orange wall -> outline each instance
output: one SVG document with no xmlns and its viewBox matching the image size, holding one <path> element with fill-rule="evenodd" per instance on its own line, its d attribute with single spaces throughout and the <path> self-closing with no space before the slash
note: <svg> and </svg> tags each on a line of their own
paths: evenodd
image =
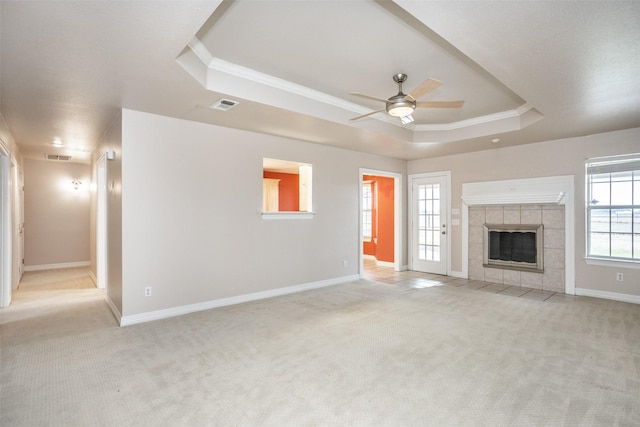
<svg viewBox="0 0 640 427">
<path fill-rule="evenodd" d="M 263 171 L 263 178 L 280 179 L 279 186 L 279 211 L 299 211 L 299 174 L 294 174 L 282 173 Z"/>
<path fill-rule="evenodd" d="M 363 242 L 363 253 L 369 255 L 374 255 L 378 261 L 394 262 L 394 178 L 366 175 L 362 178 L 366 181 L 373 181 L 375 189 L 374 192 L 374 200 L 377 200 L 377 210 L 374 201 L 373 224 L 373 238 L 377 237 L 377 243 L 371 242 Z"/>
</svg>

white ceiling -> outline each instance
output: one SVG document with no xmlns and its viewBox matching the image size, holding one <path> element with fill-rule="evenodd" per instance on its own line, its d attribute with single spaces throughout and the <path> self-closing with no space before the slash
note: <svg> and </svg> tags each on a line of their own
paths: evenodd
<svg viewBox="0 0 640 427">
<path fill-rule="evenodd" d="M 88 161 L 89 153 L 121 107 L 406 159 L 415 159 L 603 132 L 640 126 L 640 1 L 567 2 L 417 1 L 299 0 L 295 1 L 164 1 L 28 2 L 0 0 L 0 111 L 26 157 L 42 158 L 44 153 L 71 154 L 76 161 Z M 383 112 L 353 122 L 348 119 L 381 108 L 385 104 L 348 95 L 353 91 L 388 99 L 398 91 L 391 75 L 408 73 L 405 94 L 429 77 L 443 84 L 419 100 L 466 100 L 461 109 L 423 109 L 415 112 L 416 122 L 404 126 Z M 227 112 L 207 108 L 222 97 L 240 102 Z M 61 138 L 65 148 L 51 146 L 55 138 Z"/>
</svg>

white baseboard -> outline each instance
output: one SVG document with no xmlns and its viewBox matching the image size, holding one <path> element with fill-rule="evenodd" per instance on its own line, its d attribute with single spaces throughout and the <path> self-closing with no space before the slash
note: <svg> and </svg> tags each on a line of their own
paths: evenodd
<svg viewBox="0 0 640 427">
<path fill-rule="evenodd" d="M 451 271 L 449 274 L 450 277 L 454 277 L 458 278 L 467 279 L 463 272 L 457 271 Z"/>
<path fill-rule="evenodd" d="M 381 267 L 388 267 L 392 268 L 396 267 L 394 262 L 380 261 L 373 255 L 363 254 L 362 257 L 366 260 L 371 260 L 376 262 L 376 266 Z"/>
<path fill-rule="evenodd" d="M 32 271 L 37 271 L 53 269 L 75 268 L 80 267 L 86 267 L 90 266 L 90 261 L 84 261 L 80 262 L 61 263 L 53 264 L 37 265 L 29 266 L 25 266 L 24 269 L 25 272 Z"/>
<path fill-rule="evenodd" d="M 260 292 L 242 295 L 199 303 L 159 310 L 127 316 L 120 316 L 120 326 L 125 326 L 173 317 L 214 308 L 232 305 L 299 292 L 355 281 L 360 279 L 359 275 L 350 275 L 332 279 L 287 287 Z M 112 310 L 118 311 L 113 306 Z"/>
<path fill-rule="evenodd" d="M 395 263 L 391 262 L 381 261 L 376 260 L 376 265 L 380 267 L 388 267 L 393 268 L 395 267 Z"/>
<path fill-rule="evenodd" d="M 575 295 L 600 298 L 612 300 L 631 303 L 640 304 L 640 296 L 604 291 L 595 290 L 583 288 L 575 288 Z"/>
<path fill-rule="evenodd" d="M 408 265 L 404 265 L 402 266 L 401 266 L 399 271 L 408 271 Z"/>
<path fill-rule="evenodd" d="M 105 295 L 105 299 L 109 307 L 121 327 L 122 325 L 122 315 L 113 302 L 108 296 L 109 295 Z"/>
</svg>

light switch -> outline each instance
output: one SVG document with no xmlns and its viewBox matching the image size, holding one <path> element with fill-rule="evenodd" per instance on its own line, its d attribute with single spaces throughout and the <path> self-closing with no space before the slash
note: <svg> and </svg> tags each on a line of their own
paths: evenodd
<svg viewBox="0 0 640 427">
<path fill-rule="evenodd" d="M 455 226 L 459 226 L 460 224 L 460 220 L 458 219 L 452 219 L 451 221 L 451 225 Z"/>
<path fill-rule="evenodd" d="M 453 215 L 459 215 L 460 213 L 460 209 L 456 208 L 452 208 L 451 213 Z"/>
</svg>

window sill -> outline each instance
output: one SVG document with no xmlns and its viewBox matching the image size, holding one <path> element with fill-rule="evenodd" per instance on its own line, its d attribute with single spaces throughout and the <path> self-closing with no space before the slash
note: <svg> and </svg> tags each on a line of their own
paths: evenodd
<svg viewBox="0 0 640 427">
<path fill-rule="evenodd" d="M 316 212 L 261 212 L 262 219 L 272 220 L 289 219 L 301 220 L 299 219 L 313 219 Z"/>
<path fill-rule="evenodd" d="M 636 269 L 640 269 L 640 262 L 636 261 L 623 260 L 615 259 L 608 259 L 589 257 L 585 257 L 584 259 L 587 264 L 592 265 L 608 267 L 627 268 Z"/>
</svg>

